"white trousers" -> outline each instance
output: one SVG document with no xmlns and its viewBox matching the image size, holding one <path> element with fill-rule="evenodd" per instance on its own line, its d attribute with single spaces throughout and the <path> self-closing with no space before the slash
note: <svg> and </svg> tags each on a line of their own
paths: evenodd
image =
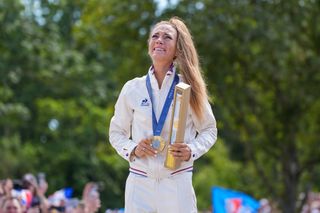
<svg viewBox="0 0 320 213">
<path fill-rule="evenodd" d="M 192 184 L 192 172 L 186 172 L 167 178 L 157 179 L 145 177 L 131 173 L 129 175 L 126 182 L 125 197 L 125 213 L 197 213 L 196 200 L 194 190 Z"/>
</svg>

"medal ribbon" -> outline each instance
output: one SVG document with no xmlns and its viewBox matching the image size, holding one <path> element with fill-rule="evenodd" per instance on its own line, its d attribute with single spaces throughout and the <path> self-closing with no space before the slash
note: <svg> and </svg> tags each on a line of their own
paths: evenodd
<svg viewBox="0 0 320 213">
<path fill-rule="evenodd" d="M 154 136 L 160 136 L 162 130 L 172 101 L 173 100 L 175 85 L 178 84 L 179 80 L 179 76 L 176 74 L 175 73 L 174 79 L 171 86 L 166 98 L 159 120 L 160 121 L 157 121 L 154 110 L 152 100 L 152 89 L 149 75 L 148 73 L 146 80 L 146 85 L 150 99 L 152 108 L 152 122 L 153 132 Z"/>
</svg>

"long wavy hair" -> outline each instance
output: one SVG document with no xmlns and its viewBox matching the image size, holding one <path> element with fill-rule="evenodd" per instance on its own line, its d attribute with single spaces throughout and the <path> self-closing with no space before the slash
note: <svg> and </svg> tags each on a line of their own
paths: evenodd
<svg viewBox="0 0 320 213">
<path fill-rule="evenodd" d="M 193 41 L 192 36 L 183 20 L 177 17 L 173 17 L 166 21 L 162 21 L 157 23 L 154 27 L 162 24 L 166 24 L 170 25 L 177 30 L 177 53 L 174 61 L 177 65 L 180 73 L 183 76 L 185 83 L 191 85 L 191 94 L 190 103 L 191 107 L 199 119 L 204 119 L 203 110 L 205 102 L 208 98 L 206 86 L 204 79 L 202 75 L 199 60 L 198 54 Z"/>
</svg>

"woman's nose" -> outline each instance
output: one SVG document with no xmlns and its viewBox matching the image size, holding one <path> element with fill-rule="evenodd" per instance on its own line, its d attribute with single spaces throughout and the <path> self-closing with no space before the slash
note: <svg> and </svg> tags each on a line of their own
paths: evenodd
<svg viewBox="0 0 320 213">
<path fill-rule="evenodd" d="M 157 44 L 162 44 L 163 42 L 162 38 L 160 37 L 158 37 L 156 41 Z"/>
</svg>

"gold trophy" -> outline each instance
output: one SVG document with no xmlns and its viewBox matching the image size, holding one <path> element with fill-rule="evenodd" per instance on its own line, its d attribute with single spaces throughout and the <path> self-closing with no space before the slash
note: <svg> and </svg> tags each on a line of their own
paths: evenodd
<svg viewBox="0 0 320 213">
<path fill-rule="evenodd" d="M 184 141 L 184 137 L 186 122 L 187 115 L 189 103 L 191 90 L 191 86 L 185 83 L 181 82 L 175 86 L 174 98 L 174 102 L 171 120 L 170 131 L 170 135 L 168 143 L 168 145 L 176 143 L 180 143 Z M 181 162 L 173 157 L 168 148 L 166 154 L 166 159 L 164 165 L 165 167 L 173 170 L 177 169 L 180 165 Z"/>
</svg>

